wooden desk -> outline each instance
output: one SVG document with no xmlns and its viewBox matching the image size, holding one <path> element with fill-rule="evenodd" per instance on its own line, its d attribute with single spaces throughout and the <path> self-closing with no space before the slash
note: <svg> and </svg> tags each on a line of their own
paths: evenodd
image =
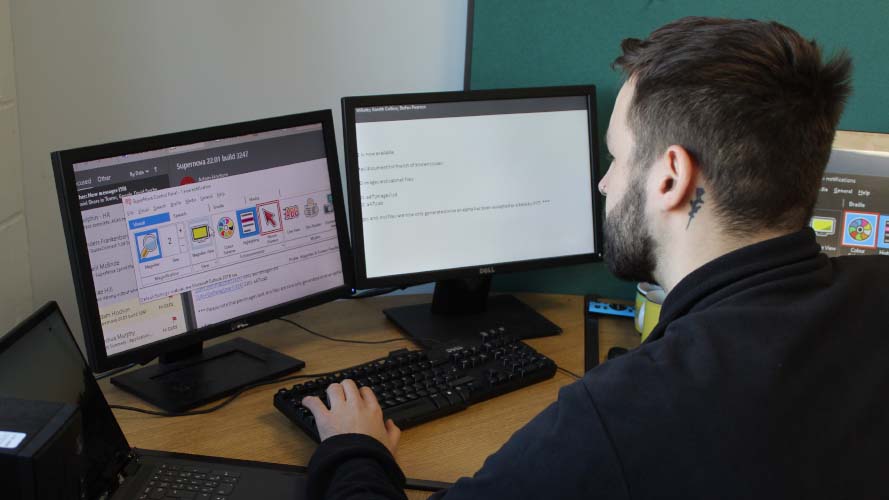
<svg viewBox="0 0 889 500">
<path fill-rule="evenodd" d="M 307 465 L 316 445 L 272 406 L 272 398 L 276 391 L 290 382 L 253 389 L 242 395 L 227 407 L 206 415 L 173 418 L 157 417 L 115 409 L 115 414 L 132 447 L 299 465 Z M 570 376 L 558 371 L 552 379 L 475 405 L 464 411 L 404 431 L 396 457 L 408 477 L 452 482 L 462 476 L 470 475 L 517 430 L 556 399 L 559 388 L 573 381 Z M 238 332 L 242 336 L 307 362 L 301 373 L 318 373 L 336 370 L 385 356 L 391 350 L 416 347 L 409 341 L 377 345 L 361 345 L 332 342 L 311 335 L 294 326 L 281 321 L 274 321 Z M 385 308 L 431 301 L 430 295 L 403 295 L 359 300 L 342 300 L 288 316 L 320 333 L 338 338 L 375 340 L 399 337 L 400 333 L 381 313 Z M 516 294 L 523 300 L 565 330 L 561 336 L 526 340 L 528 344 L 554 360 L 559 366 L 578 374 L 583 371 L 583 334 L 582 297 L 574 295 Z M 600 354 L 603 358 L 611 346 L 631 348 L 639 344 L 639 338 L 628 319 L 601 319 L 600 324 Z M 144 402 L 113 386 L 106 379 L 100 382 L 109 403 L 149 407 Z M 411 498 L 425 498 L 429 494 L 409 491 Z"/>
</svg>

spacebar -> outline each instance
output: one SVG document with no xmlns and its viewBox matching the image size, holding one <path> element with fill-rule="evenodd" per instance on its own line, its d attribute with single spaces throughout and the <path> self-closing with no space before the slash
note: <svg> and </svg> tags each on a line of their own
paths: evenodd
<svg viewBox="0 0 889 500">
<path fill-rule="evenodd" d="M 384 417 L 393 419 L 400 428 L 405 428 L 462 410 L 466 406 L 461 404 L 456 404 L 440 408 L 435 405 L 431 399 L 423 397 L 397 406 L 388 408 L 384 410 Z"/>
</svg>

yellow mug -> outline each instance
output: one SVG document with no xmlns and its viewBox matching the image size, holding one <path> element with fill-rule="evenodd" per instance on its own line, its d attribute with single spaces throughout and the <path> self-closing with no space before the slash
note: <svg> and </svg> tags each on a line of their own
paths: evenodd
<svg viewBox="0 0 889 500">
<path fill-rule="evenodd" d="M 655 327 L 658 322 L 663 302 L 666 296 L 664 289 L 657 285 L 643 282 L 638 284 L 635 303 L 635 328 L 641 335 L 643 342 Z"/>
</svg>

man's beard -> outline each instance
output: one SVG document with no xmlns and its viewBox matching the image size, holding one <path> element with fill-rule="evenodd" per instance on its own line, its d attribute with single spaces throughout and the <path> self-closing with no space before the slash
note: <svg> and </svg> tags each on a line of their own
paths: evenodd
<svg viewBox="0 0 889 500">
<path fill-rule="evenodd" d="M 655 243 L 650 233 L 644 213 L 645 198 L 641 182 L 635 182 L 613 211 L 606 215 L 604 229 L 605 236 L 604 247 L 604 259 L 611 273 L 622 280 L 646 282 L 655 282 L 653 275 L 656 266 L 655 255 Z"/>
</svg>

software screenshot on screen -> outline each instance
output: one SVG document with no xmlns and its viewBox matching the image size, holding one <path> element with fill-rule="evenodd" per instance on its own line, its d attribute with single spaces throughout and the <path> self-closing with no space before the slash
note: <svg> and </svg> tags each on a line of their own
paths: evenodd
<svg viewBox="0 0 889 500">
<path fill-rule="evenodd" d="M 290 301 L 344 284 L 321 124 L 315 124 L 74 164 L 74 172 L 107 353 L 111 355 Z"/>
<path fill-rule="evenodd" d="M 594 250 L 588 103 L 583 96 L 435 103 L 355 108 L 355 125 L 366 271 L 369 278 L 590 253 Z"/>
<path fill-rule="evenodd" d="M 810 223 L 824 253 L 831 256 L 880 254 L 889 256 L 889 134 L 878 134 L 838 131 L 831 156 L 823 178 L 817 203 Z"/>
</svg>

